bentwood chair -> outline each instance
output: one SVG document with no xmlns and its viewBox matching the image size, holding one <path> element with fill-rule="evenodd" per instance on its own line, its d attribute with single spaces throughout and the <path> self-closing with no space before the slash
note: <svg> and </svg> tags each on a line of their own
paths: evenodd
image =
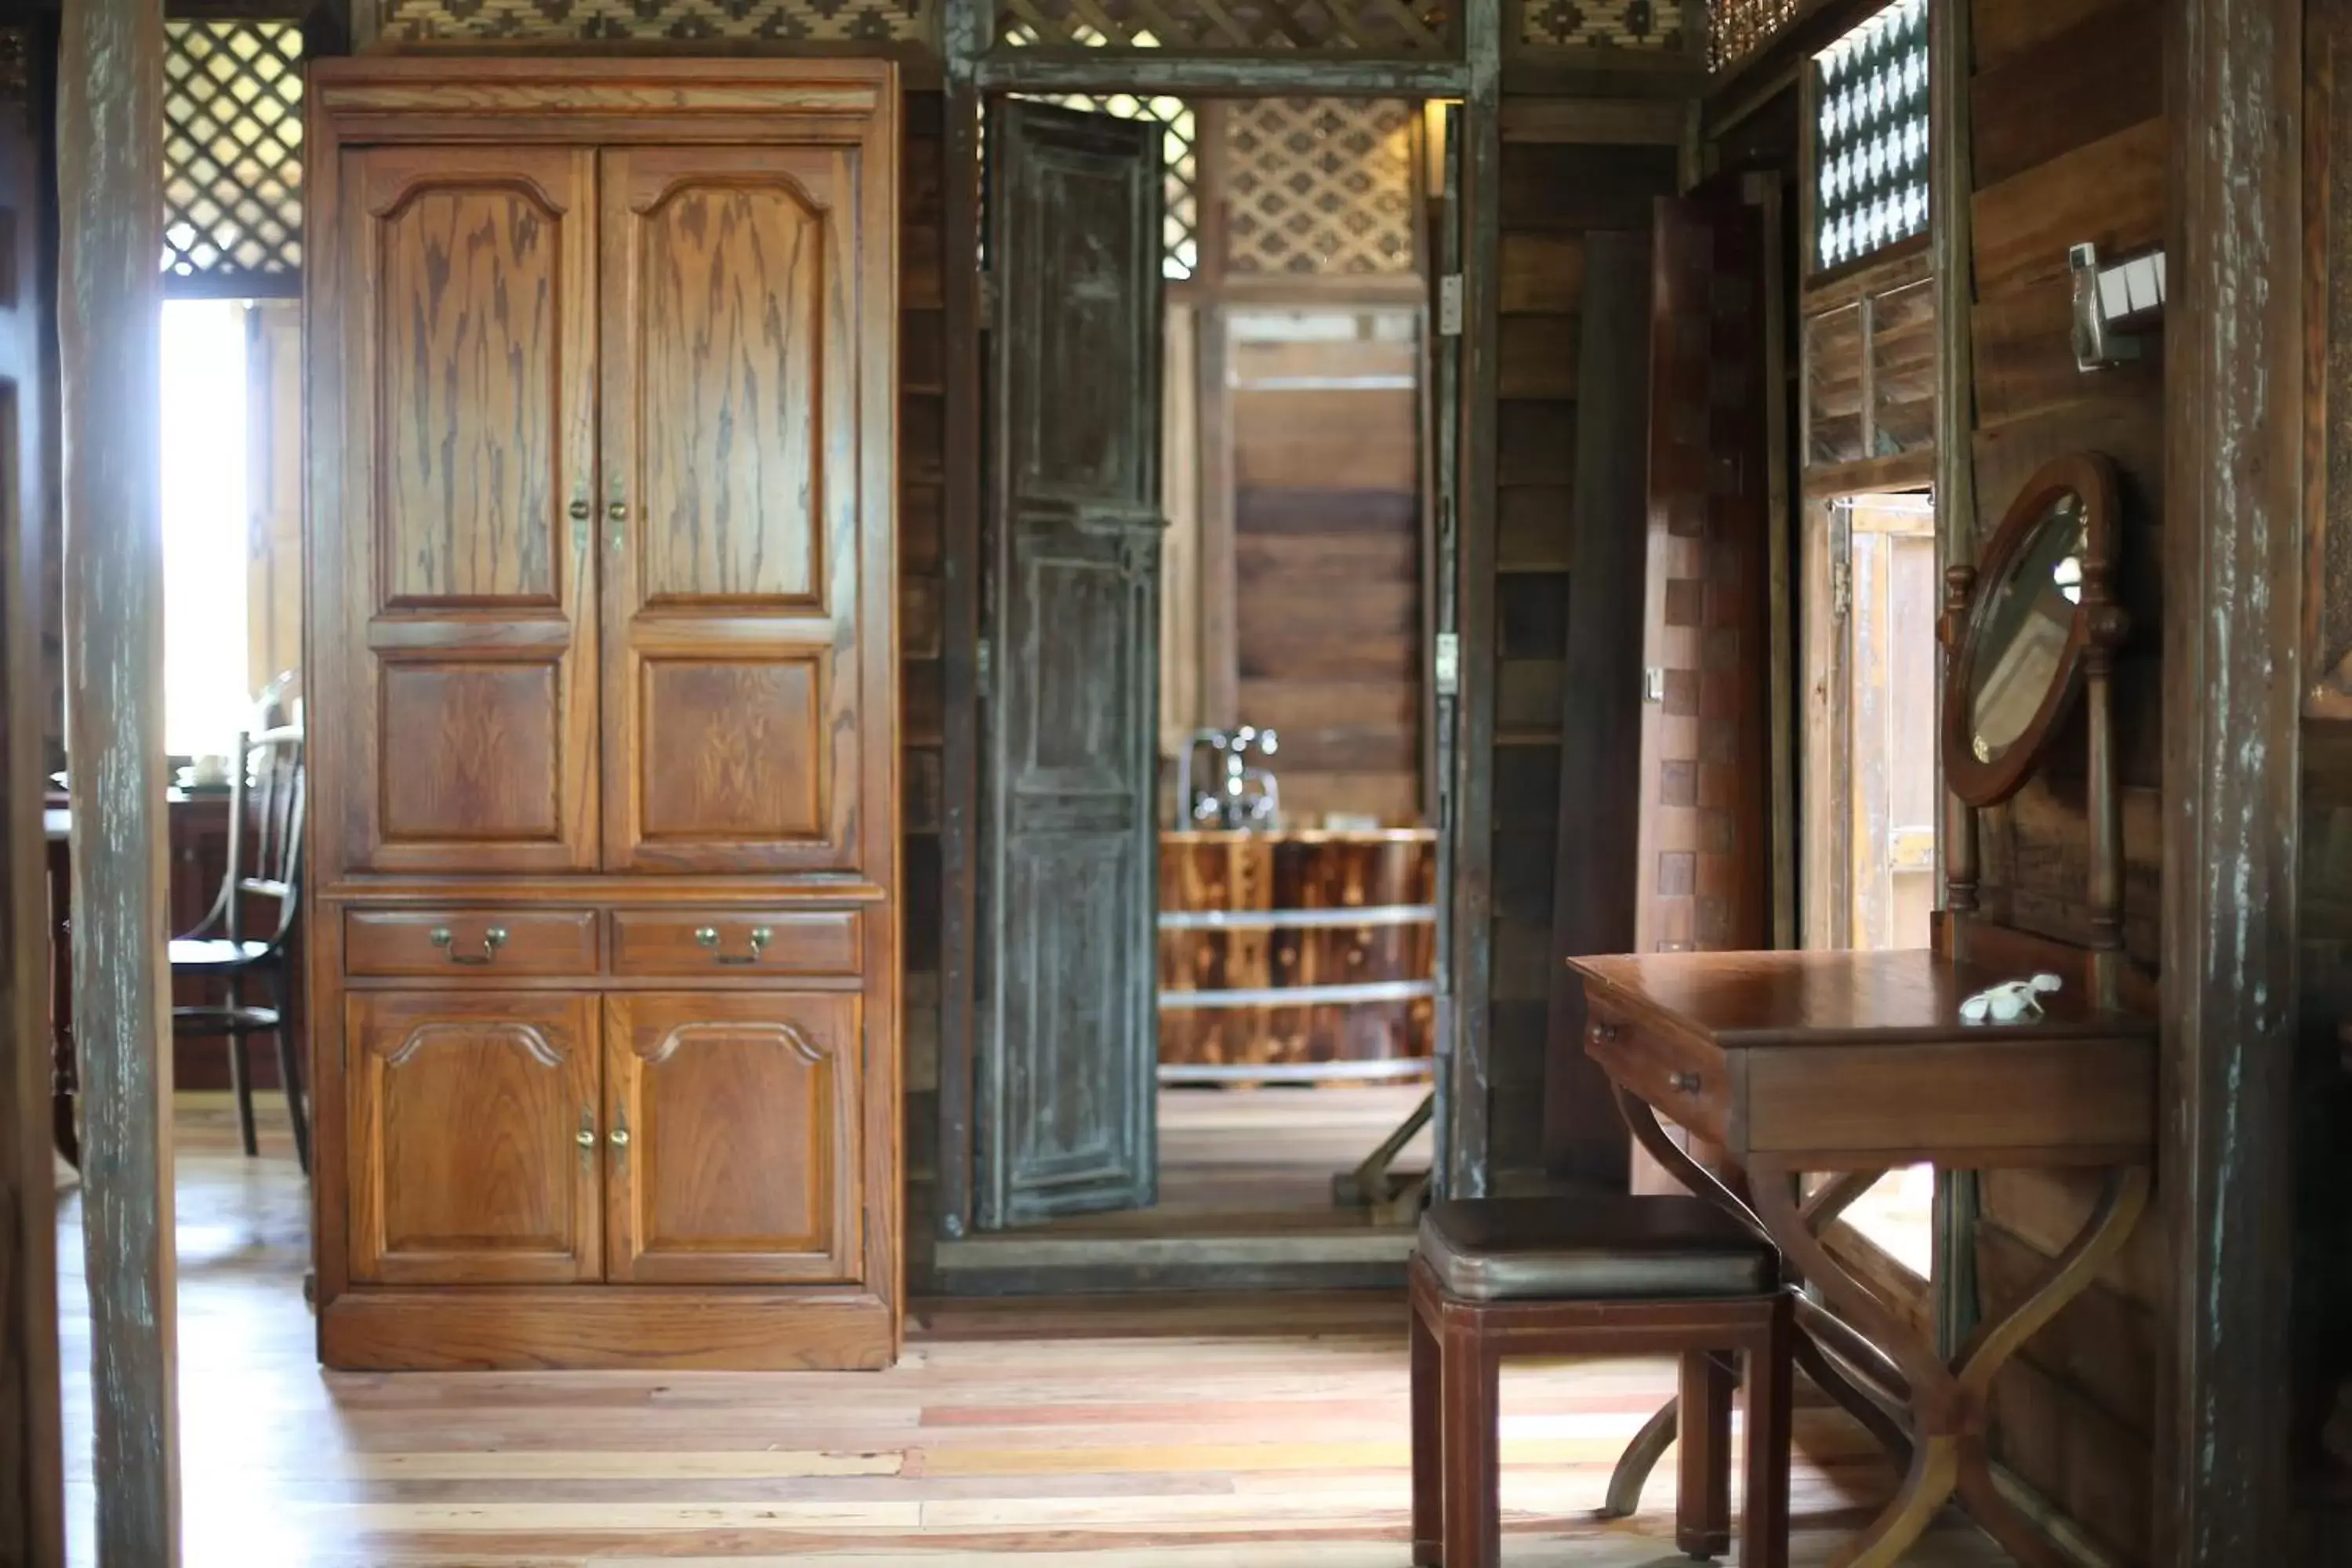
<svg viewBox="0 0 2352 1568">
<path fill-rule="evenodd" d="M 1732 1391 L 1744 1387 L 1747 1453 L 1739 1528 L 1740 1568 L 1787 1568 L 1791 1393 L 1791 1310 L 1776 1249 L 1712 1204 L 1695 1197 L 1595 1194 L 1438 1202 L 1425 1213 L 1410 1273 L 1413 1563 L 1423 1568 L 1497 1568 L 1499 1552 L 1498 1365 L 1506 1355 L 1611 1356 L 1668 1353 L 1680 1357 L 1682 1430 L 1676 1546 L 1693 1559 L 1718 1556 L 1729 1550 Z"/>
<path fill-rule="evenodd" d="M 290 944 L 299 922 L 305 795 L 303 734 L 297 726 L 282 726 L 239 736 L 231 780 L 226 868 L 217 899 L 201 924 L 168 945 L 173 976 L 199 976 L 220 985 L 218 1003 L 173 1008 L 174 1037 L 226 1038 L 242 1145 L 248 1158 L 258 1152 L 246 1042 L 256 1034 L 273 1035 L 298 1157 L 304 1173 L 310 1171 L 310 1141 L 299 1046 L 289 1026 Z M 247 921 L 248 902 L 275 907 L 256 927 Z M 247 999 L 254 986 L 261 992 L 260 1003 Z"/>
</svg>

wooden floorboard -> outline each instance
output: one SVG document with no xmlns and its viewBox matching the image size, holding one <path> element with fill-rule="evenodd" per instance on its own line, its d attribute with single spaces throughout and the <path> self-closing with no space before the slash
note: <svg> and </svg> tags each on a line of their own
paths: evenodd
<svg viewBox="0 0 2352 1568">
<path fill-rule="evenodd" d="M 1391 1294 L 918 1302 L 902 1365 L 880 1374 L 321 1374 L 301 1293 L 307 1204 L 280 1118 L 265 1121 L 263 1160 L 241 1159 L 224 1105 L 184 1104 L 180 1124 L 179 1277 L 186 1560 L 191 1568 L 613 1567 L 771 1563 L 888 1568 L 991 1563 L 1047 1553 L 1055 1568 L 1402 1568 L 1408 1560 L 1404 1307 Z M 1593 1519 L 1614 1454 L 1674 1384 L 1665 1362 L 1511 1365 L 1504 1378 L 1505 1568 L 1659 1568 L 1685 1561 L 1672 1550 L 1670 1459 L 1634 1521 Z M 1808 1408 L 1799 1415 L 1832 1462 L 1797 1468 L 1797 1563 L 1812 1568 L 1894 1484 L 1891 1473 L 1834 1412 Z M 71 1561 L 91 1563 L 90 1411 L 78 1205 L 68 1199 L 60 1227 Z M 1971 1529 L 1955 1522 L 1910 1560 L 1925 1568 L 1977 1568 L 2007 1561 Z"/>
</svg>

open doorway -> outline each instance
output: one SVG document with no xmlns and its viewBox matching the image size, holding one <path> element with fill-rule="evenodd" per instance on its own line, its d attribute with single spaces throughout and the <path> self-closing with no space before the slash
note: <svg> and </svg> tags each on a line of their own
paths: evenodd
<svg viewBox="0 0 2352 1568">
<path fill-rule="evenodd" d="M 988 516 L 984 546 L 981 972 L 975 1142 L 978 1228 L 1012 1237 L 1271 1237 L 1321 1230 L 1384 1234 L 1349 1261 L 1401 1266 L 1429 1152 L 1439 911 L 1434 696 L 1426 674 L 1434 624 L 1431 374 L 1433 136 L 1420 106 L 1400 100 L 999 98 L 987 107 Z M 969 1261 L 952 1243 L 938 1258 L 944 1276 Z"/>
</svg>

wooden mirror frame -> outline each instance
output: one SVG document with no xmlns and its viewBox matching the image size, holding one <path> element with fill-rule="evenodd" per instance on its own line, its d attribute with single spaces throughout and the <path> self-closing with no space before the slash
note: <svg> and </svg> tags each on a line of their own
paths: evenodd
<svg viewBox="0 0 2352 1568">
<path fill-rule="evenodd" d="M 2103 686 L 2128 624 L 2112 592 L 2118 547 L 2116 468 L 2098 454 L 2076 453 L 2055 458 L 2033 474 L 2011 504 L 1985 550 L 1982 568 L 1955 567 L 1947 575 L 1950 589 L 1943 636 L 1952 653 L 1942 718 L 1942 747 L 1946 785 L 1960 800 L 1978 810 L 2000 804 L 2020 790 L 2040 763 L 2055 732 L 2092 676 Z M 1973 677 L 1991 599 L 1979 585 L 2001 584 L 2033 543 L 2053 505 L 2069 493 L 2083 500 L 2084 543 L 2080 602 L 2053 679 L 2026 728 L 2000 756 L 1987 763 L 1976 757 Z"/>
</svg>

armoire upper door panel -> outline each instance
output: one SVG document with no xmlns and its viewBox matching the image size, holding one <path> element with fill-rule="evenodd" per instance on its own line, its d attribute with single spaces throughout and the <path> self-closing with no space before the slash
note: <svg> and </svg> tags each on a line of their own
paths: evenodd
<svg viewBox="0 0 2352 1568">
<path fill-rule="evenodd" d="M 605 865 L 614 869 L 850 869 L 857 866 L 859 530 L 887 522 L 860 516 L 860 377 L 890 370 L 859 363 L 860 247 L 856 153 L 842 147 L 611 149 L 603 153 Z"/>
<path fill-rule="evenodd" d="M 529 871 L 583 868 L 596 864 L 595 674 L 591 556 L 595 357 L 594 154 L 576 148 L 371 148 L 343 154 L 344 215 L 320 320 L 340 321 L 344 334 L 344 619 L 362 643 L 342 654 L 345 764 L 352 783 L 343 864 L 372 869 Z"/>
</svg>

